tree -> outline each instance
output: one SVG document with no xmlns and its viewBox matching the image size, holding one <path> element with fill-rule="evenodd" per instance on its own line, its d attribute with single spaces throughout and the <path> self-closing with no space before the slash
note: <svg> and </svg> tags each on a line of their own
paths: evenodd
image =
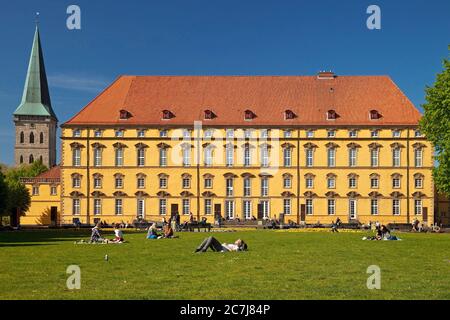
<svg viewBox="0 0 450 320">
<path fill-rule="evenodd" d="M 439 164 L 434 168 L 433 173 L 434 180 L 436 187 L 439 192 L 450 196 L 450 60 L 445 59 L 443 63 L 444 69 L 442 73 L 438 74 L 434 86 L 426 88 L 426 102 L 423 106 L 425 113 L 420 123 L 421 131 L 426 134 L 427 139 L 433 143 L 436 153 L 435 158 Z"/>
</svg>

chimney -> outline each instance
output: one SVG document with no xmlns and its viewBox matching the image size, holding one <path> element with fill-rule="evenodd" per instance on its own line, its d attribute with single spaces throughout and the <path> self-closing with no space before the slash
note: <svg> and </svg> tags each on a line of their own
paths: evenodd
<svg viewBox="0 0 450 320">
<path fill-rule="evenodd" d="M 317 75 L 317 78 L 320 79 L 334 79 L 336 76 L 331 70 L 329 71 L 319 71 Z"/>
</svg>

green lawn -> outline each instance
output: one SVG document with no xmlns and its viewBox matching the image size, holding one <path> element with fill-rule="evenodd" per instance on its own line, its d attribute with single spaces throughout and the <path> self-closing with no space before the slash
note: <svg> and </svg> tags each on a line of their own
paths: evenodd
<svg viewBox="0 0 450 320">
<path fill-rule="evenodd" d="M 332 234 L 328 232 L 317 232 L 247 231 L 224 233 L 212 233 L 222 242 L 230 242 L 241 236 L 249 245 L 249 252 L 193 254 L 193 250 L 207 233 L 180 233 L 178 239 L 166 240 L 146 240 L 144 233 L 125 232 L 127 243 L 120 245 L 75 245 L 73 241 L 88 237 L 86 232 L 51 230 L 50 231 L 0 232 L 0 299 L 450 299 L 450 234 L 398 234 L 404 241 L 362 241 L 363 232 Z M 73 264 L 79 265 L 81 269 L 81 290 L 68 290 L 66 286 L 66 267 Z M 367 267 L 371 265 L 378 265 L 381 269 L 381 290 L 367 290 Z M 110 261 L 103 260 L 106 253 Z"/>
</svg>

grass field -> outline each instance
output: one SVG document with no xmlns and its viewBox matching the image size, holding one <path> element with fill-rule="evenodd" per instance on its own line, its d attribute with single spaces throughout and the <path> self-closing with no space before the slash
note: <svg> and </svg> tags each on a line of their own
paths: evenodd
<svg viewBox="0 0 450 320">
<path fill-rule="evenodd" d="M 240 237 L 249 243 L 249 252 L 193 254 L 193 250 L 207 233 L 180 233 L 180 238 L 169 240 L 146 240 L 144 233 L 126 232 L 127 243 L 119 245 L 75 245 L 73 241 L 89 237 L 85 231 L 48 230 L 50 231 L 0 232 L 0 299 L 450 299 L 450 234 L 398 234 L 404 241 L 362 241 L 363 232 L 350 232 L 335 234 L 323 232 L 246 231 L 214 234 L 221 242 L 230 242 Z M 81 267 L 81 290 L 68 290 L 66 286 L 66 267 L 73 264 Z M 366 283 L 368 277 L 367 268 L 371 265 L 378 265 L 381 269 L 381 290 L 367 290 Z M 104 260 L 105 253 L 109 255 L 109 261 Z"/>
</svg>

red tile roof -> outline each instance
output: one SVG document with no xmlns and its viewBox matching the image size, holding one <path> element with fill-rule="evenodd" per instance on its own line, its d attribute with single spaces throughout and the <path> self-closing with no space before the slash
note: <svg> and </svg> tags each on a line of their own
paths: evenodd
<svg viewBox="0 0 450 320">
<path fill-rule="evenodd" d="M 411 102 L 388 76 L 341 76 L 322 78 L 315 76 L 121 76 L 64 125 L 146 125 L 151 126 L 192 125 L 195 120 L 204 120 L 204 110 L 210 110 L 216 115 L 213 119 L 203 121 L 203 125 L 269 126 L 348 125 L 417 125 L 421 115 Z M 244 121 L 244 110 L 251 110 L 256 116 L 252 121 Z M 377 120 L 369 120 L 369 110 L 376 110 L 383 116 Z M 335 110 L 338 115 L 336 120 L 326 120 L 327 110 Z M 285 120 L 284 114 L 285 110 L 291 110 L 297 116 L 292 120 Z M 169 110 L 174 116 L 168 120 L 161 119 L 163 110 Z M 128 110 L 130 117 L 126 120 L 120 120 L 120 110 Z"/>
<path fill-rule="evenodd" d="M 61 172 L 60 167 L 61 166 L 57 165 L 35 177 L 37 179 L 53 179 L 60 178 Z"/>
</svg>

